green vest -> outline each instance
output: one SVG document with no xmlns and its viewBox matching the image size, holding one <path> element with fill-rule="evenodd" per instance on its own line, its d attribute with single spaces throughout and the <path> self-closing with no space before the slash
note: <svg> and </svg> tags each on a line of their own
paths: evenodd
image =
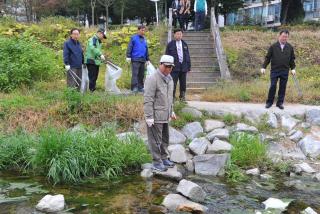
<svg viewBox="0 0 320 214">
<path fill-rule="evenodd" d="M 100 58 L 102 54 L 101 48 L 102 50 L 102 44 L 97 35 L 94 35 L 93 37 L 88 40 L 86 48 L 85 57 L 85 63 L 88 64 L 94 64 L 99 66 L 102 63 Z"/>
</svg>

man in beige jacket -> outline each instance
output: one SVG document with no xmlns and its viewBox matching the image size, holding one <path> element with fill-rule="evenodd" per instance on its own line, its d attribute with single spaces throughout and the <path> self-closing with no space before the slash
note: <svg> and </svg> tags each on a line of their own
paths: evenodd
<svg viewBox="0 0 320 214">
<path fill-rule="evenodd" d="M 177 119 L 173 111 L 173 91 L 174 85 L 173 80 L 170 74 L 174 65 L 174 57 L 167 55 L 163 55 L 160 60 L 160 65 L 158 70 L 153 74 L 147 78 L 145 82 L 144 103 L 144 112 L 147 125 L 148 140 L 149 148 L 153 158 L 153 169 L 159 171 L 165 171 L 169 168 L 175 166 L 168 158 L 168 152 L 167 148 L 169 143 L 169 123 L 170 119 Z"/>
</svg>

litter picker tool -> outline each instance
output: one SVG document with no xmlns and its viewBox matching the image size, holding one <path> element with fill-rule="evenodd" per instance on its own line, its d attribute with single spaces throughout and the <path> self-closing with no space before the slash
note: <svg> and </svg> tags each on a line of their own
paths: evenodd
<svg viewBox="0 0 320 214">
<path fill-rule="evenodd" d="M 296 76 L 297 75 L 293 75 L 294 82 L 295 86 L 298 91 L 298 95 L 300 99 L 301 98 L 303 97 L 303 93 L 298 80 Z"/>
</svg>

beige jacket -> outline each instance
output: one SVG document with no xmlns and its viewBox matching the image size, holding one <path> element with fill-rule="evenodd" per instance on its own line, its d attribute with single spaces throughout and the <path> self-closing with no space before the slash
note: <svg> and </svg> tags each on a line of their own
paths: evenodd
<svg viewBox="0 0 320 214">
<path fill-rule="evenodd" d="M 170 75 L 166 78 L 162 76 L 159 70 L 158 70 L 146 79 L 144 89 L 145 89 L 144 96 L 144 109 L 145 119 L 154 119 L 155 123 L 168 123 L 172 113 L 173 109 L 173 92 L 174 84 L 171 76 Z"/>
</svg>

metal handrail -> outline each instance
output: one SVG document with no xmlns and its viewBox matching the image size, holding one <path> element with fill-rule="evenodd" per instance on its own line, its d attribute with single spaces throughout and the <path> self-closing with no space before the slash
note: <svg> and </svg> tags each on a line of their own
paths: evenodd
<svg viewBox="0 0 320 214">
<path fill-rule="evenodd" d="M 168 44 L 172 39 L 172 28 L 173 16 L 173 12 L 172 8 L 169 8 L 169 13 L 168 28 Z"/>
</svg>

